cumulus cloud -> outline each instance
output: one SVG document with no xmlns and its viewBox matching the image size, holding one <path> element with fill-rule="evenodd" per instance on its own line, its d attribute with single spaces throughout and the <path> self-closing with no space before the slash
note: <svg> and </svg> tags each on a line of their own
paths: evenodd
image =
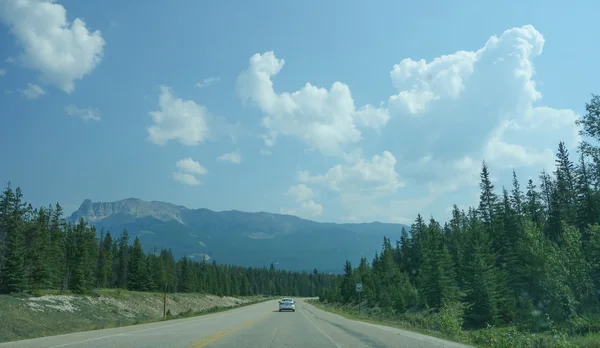
<svg viewBox="0 0 600 348">
<path fill-rule="evenodd" d="M 575 145 L 578 139 L 576 127 L 573 122 L 576 116 L 572 110 L 559 110 L 539 105 L 542 95 L 537 89 L 533 78 L 535 70 L 533 60 L 543 52 L 544 38 L 533 26 L 528 25 L 507 30 L 499 36 L 491 36 L 483 47 L 475 51 L 461 51 L 435 58 L 428 62 L 422 59 L 417 61 L 407 58 L 395 65 L 390 73 L 393 86 L 399 91 L 388 99 L 390 111 L 402 124 L 399 135 L 416 148 L 407 155 L 409 160 L 415 160 L 424 154 L 428 154 L 441 161 L 454 161 L 467 154 L 478 158 L 485 157 L 492 165 L 535 166 L 546 163 L 558 141 L 568 134 L 569 145 Z"/>
<path fill-rule="evenodd" d="M 315 185 L 326 189 L 337 196 L 340 204 L 349 219 L 379 216 L 382 211 L 381 204 L 382 200 L 388 200 L 396 194 L 398 190 L 404 187 L 405 183 L 396 171 L 396 159 L 390 151 L 385 151 L 380 155 L 375 155 L 369 160 L 364 158 L 360 152 L 356 152 L 353 156 L 346 157 L 346 163 L 336 165 L 323 174 L 312 174 L 306 170 L 297 172 L 297 179 L 303 186 L 293 186 L 295 195 L 298 195 L 303 192 L 312 192 L 306 185 Z"/>
<path fill-rule="evenodd" d="M 28 99 L 36 99 L 43 95 L 47 93 L 46 91 L 42 89 L 39 85 L 30 83 L 29 82 L 27 88 L 23 89 L 18 89 L 18 91 Z"/>
<path fill-rule="evenodd" d="M 66 113 L 70 116 L 78 117 L 84 121 L 100 121 L 101 117 L 99 111 L 95 109 L 87 108 L 80 108 L 73 104 L 71 104 L 65 107 Z"/>
<path fill-rule="evenodd" d="M 287 192 L 286 195 L 293 197 L 297 202 L 300 202 L 311 199 L 313 195 L 313 191 L 310 188 L 303 184 L 299 184 L 290 187 Z"/>
<path fill-rule="evenodd" d="M 74 91 L 76 81 L 91 73 L 101 61 L 105 42 L 98 30 L 90 32 L 82 19 L 76 18 L 71 22 L 67 21 L 66 9 L 61 5 L 49 0 L 8 0 L 0 2 L 0 21 L 6 24 L 19 43 L 23 48 L 23 53 L 18 57 L 18 61 L 26 67 L 40 72 L 42 82 L 55 86 L 65 92 L 70 93 Z"/>
<path fill-rule="evenodd" d="M 482 160 L 486 160 L 492 169 L 521 170 L 528 174 L 552 168 L 554 160 L 554 151 L 559 141 L 564 140 L 572 149 L 579 140 L 578 129 L 574 122 L 578 118 L 573 110 L 551 108 L 541 104 L 542 94 L 536 89 L 534 59 L 543 52 L 544 37 L 531 25 L 505 30 L 500 36 L 491 36 L 480 49 L 473 51 L 460 51 L 435 58 L 430 61 L 405 58 L 393 67 L 390 73 L 392 84 L 398 91 L 388 99 L 388 107 L 393 118 L 390 124 L 396 134 L 410 150 L 403 153 L 402 159 L 407 165 L 403 167 L 402 174 L 409 181 L 427 187 L 428 194 L 438 198 L 445 194 L 456 191 L 466 186 L 477 187 Z"/>
<path fill-rule="evenodd" d="M 302 217 L 317 217 L 322 215 L 324 209 L 322 205 L 317 203 L 312 200 L 307 200 L 309 201 L 304 201 L 299 204 L 299 207 L 291 209 L 281 208 L 279 213 L 290 215 L 294 215 Z"/>
<path fill-rule="evenodd" d="M 235 152 L 226 153 L 221 155 L 217 157 L 217 161 L 218 160 L 222 162 L 227 162 L 235 164 L 237 164 L 241 163 L 241 156 L 239 152 L 235 151 Z"/>
<path fill-rule="evenodd" d="M 208 77 L 210 78 L 205 78 L 203 81 L 196 83 L 196 87 L 200 88 L 207 87 L 213 84 L 220 82 L 220 78 L 218 77 Z"/>
<path fill-rule="evenodd" d="M 293 136 L 303 140 L 309 148 L 317 149 L 327 155 L 336 155 L 343 161 L 322 175 L 300 170 L 297 179 L 308 187 L 322 187 L 338 197 L 348 220 L 380 218 L 390 221 L 411 221 L 417 213 L 443 215 L 447 206 L 443 196 L 466 189 L 468 204 L 473 203 L 472 195 L 477 189 L 482 161 L 486 161 L 494 173 L 497 169 L 508 172 L 514 168 L 525 177 L 535 176 L 543 169 L 550 170 L 553 166 L 555 149 L 559 141 L 564 141 L 572 149 L 580 139 L 575 121 L 578 116 L 573 110 L 553 108 L 542 103 L 542 93 L 536 88 L 534 61 L 543 51 L 545 39 L 531 24 L 507 30 L 497 36 L 491 36 L 479 49 L 472 51 L 459 50 L 430 60 L 405 58 L 391 68 L 390 77 L 396 92 L 387 99 L 387 105 L 377 108 L 370 106 L 355 110 L 349 87 L 336 81 L 329 91 L 309 85 L 293 93 L 274 93 L 271 78 L 283 68 L 284 62 L 271 52 L 254 55 L 250 60 L 250 68 L 238 77 L 238 92 L 242 100 L 250 100 L 264 112 L 265 143 L 271 147 L 278 136 Z M 395 171 L 396 159 L 388 150 L 368 161 L 360 149 L 364 137 L 358 127 L 371 127 L 382 131 L 382 135 L 402 139 L 397 143 L 403 150 L 398 158 L 402 163 L 400 174 Z M 414 186 L 409 191 L 401 190 L 406 181 Z"/>
<path fill-rule="evenodd" d="M 174 180 L 182 184 L 183 184 L 191 186 L 196 186 L 200 185 L 200 181 L 193 175 L 187 173 L 177 172 L 172 172 L 171 176 L 173 180 Z"/>
<path fill-rule="evenodd" d="M 194 160 L 190 157 L 187 157 L 176 162 L 176 167 L 180 169 L 180 172 L 171 172 L 171 178 L 176 181 L 183 184 L 192 186 L 196 186 L 201 184 L 200 180 L 197 177 L 197 175 L 204 175 L 209 171 L 202 166 L 199 162 Z"/>
<path fill-rule="evenodd" d="M 304 184 L 298 184 L 290 187 L 286 193 L 286 195 L 290 197 L 298 204 L 297 208 L 281 208 L 280 212 L 284 214 L 304 216 L 307 217 L 316 217 L 322 215 L 324 209 L 322 205 L 317 203 L 313 200 L 314 194 L 313 190 Z"/>
<path fill-rule="evenodd" d="M 4 69 L 0 69 L 0 78 L 4 77 L 6 74 L 6 70 Z"/>
<path fill-rule="evenodd" d="M 177 141 L 187 146 L 194 146 L 199 145 L 208 140 L 213 140 L 219 137 L 228 136 L 235 144 L 238 134 L 245 134 L 247 131 L 242 128 L 240 124 L 229 124 L 226 119 L 212 115 L 206 107 L 198 104 L 192 100 L 185 100 L 176 96 L 172 88 L 168 86 L 160 85 L 159 104 L 159 109 L 149 113 L 154 123 L 150 126 L 146 128 L 148 133 L 148 140 L 155 144 L 163 145 L 170 141 Z"/>
<path fill-rule="evenodd" d="M 346 164 L 339 164 L 331 168 L 324 174 L 312 175 L 306 171 L 302 171 L 298 173 L 298 181 L 306 183 L 311 183 L 323 185 L 333 191 L 344 193 L 351 191 L 357 190 L 357 193 L 370 195 L 375 194 L 381 194 L 388 195 L 405 186 L 399 175 L 395 169 L 396 163 L 396 159 L 392 153 L 388 151 L 384 151 L 381 155 L 374 155 L 371 160 L 366 160 L 360 156 Z"/>
<path fill-rule="evenodd" d="M 187 158 L 180 160 L 176 162 L 176 166 L 183 171 L 190 174 L 195 174 L 202 175 L 207 174 L 208 170 L 202 166 L 199 162 L 194 160 L 190 157 L 187 157 Z"/>
<path fill-rule="evenodd" d="M 161 86 L 161 92 L 159 96 L 159 106 L 160 110 L 149 112 L 155 124 L 147 128 L 150 141 L 156 144 L 162 145 L 171 140 L 177 140 L 181 143 L 188 146 L 197 145 L 205 141 L 209 137 L 208 120 L 211 116 L 207 108 L 197 104 L 191 100 L 184 100 L 175 96 L 172 89 L 167 86 Z"/>
<path fill-rule="evenodd" d="M 264 114 L 262 125 L 266 130 L 263 140 L 267 146 L 273 146 L 279 135 L 290 136 L 298 138 L 305 142 L 311 149 L 315 149 L 328 156 L 337 156 L 342 155 L 348 145 L 357 143 L 363 138 L 358 126 L 378 128 L 384 126 L 389 118 L 387 110 L 367 105 L 357 109 L 348 86 L 340 82 L 334 82 L 329 90 L 306 83 L 299 91 L 278 93 L 274 92 L 272 78 L 280 72 L 285 63 L 283 59 L 278 59 L 273 52 L 266 52 L 262 54 L 257 53 L 249 59 L 249 68 L 240 74 L 237 79 L 236 87 L 239 98 L 244 102 L 250 101 L 258 107 Z"/>
</svg>

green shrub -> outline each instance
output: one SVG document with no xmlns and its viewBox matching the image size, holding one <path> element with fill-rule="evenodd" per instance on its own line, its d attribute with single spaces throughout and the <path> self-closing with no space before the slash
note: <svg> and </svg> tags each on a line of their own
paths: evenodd
<svg viewBox="0 0 600 348">
<path fill-rule="evenodd" d="M 432 323 L 435 327 L 433 329 L 452 339 L 456 340 L 464 337 L 464 333 L 462 329 L 463 325 L 464 309 L 464 305 L 461 303 L 451 303 L 443 306 L 443 307 L 439 312 L 432 315 Z"/>
</svg>

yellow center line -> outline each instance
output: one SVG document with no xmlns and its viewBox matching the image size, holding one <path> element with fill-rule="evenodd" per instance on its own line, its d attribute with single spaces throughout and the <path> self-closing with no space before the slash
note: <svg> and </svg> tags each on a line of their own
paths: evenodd
<svg viewBox="0 0 600 348">
<path fill-rule="evenodd" d="M 221 338 L 243 328 L 249 326 L 262 319 L 268 316 L 272 312 L 269 312 L 257 318 L 248 321 L 239 326 L 227 331 L 219 332 L 213 335 L 192 343 L 191 347 L 196 348 L 204 347 L 205 346 L 220 339 Z"/>
</svg>

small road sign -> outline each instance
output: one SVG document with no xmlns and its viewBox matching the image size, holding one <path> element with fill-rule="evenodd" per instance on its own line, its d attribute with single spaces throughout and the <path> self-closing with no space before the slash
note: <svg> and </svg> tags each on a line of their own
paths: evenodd
<svg viewBox="0 0 600 348">
<path fill-rule="evenodd" d="M 356 291 L 358 292 L 362 292 L 363 290 L 363 284 L 361 283 L 356 283 Z"/>
</svg>

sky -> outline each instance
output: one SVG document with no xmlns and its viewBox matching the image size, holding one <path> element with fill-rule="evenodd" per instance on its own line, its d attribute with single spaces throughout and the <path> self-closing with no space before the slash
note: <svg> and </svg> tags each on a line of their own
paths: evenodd
<svg viewBox="0 0 600 348">
<path fill-rule="evenodd" d="M 579 139 L 575 121 L 585 110 L 585 105 L 598 90 L 598 1 L 580 0 L 576 4 L 554 1 L 500 2 L 458 1 L 360 1 L 356 0 L 256 1 L 82 1 L 0 0 L 0 181 L 21 187 L 26 200 L 36 206 L 59 202 L 69 214 L 84 200 L 114 201 L 131 197 L 169 202 L 193 208 L 291 214 L 318 221 L 347 222 L 413 222 L 418 213 L 445 221 L 453 204 L 465 208 L 478 203 L 480 168 L 485 159 L 498 190 L 511 183 L 513 168 L 524 186 L 529 178 L 536 180 L 543 168 L 551 172 L 558 143 L 563 140 L 574 155 Z"/>
</svg>

